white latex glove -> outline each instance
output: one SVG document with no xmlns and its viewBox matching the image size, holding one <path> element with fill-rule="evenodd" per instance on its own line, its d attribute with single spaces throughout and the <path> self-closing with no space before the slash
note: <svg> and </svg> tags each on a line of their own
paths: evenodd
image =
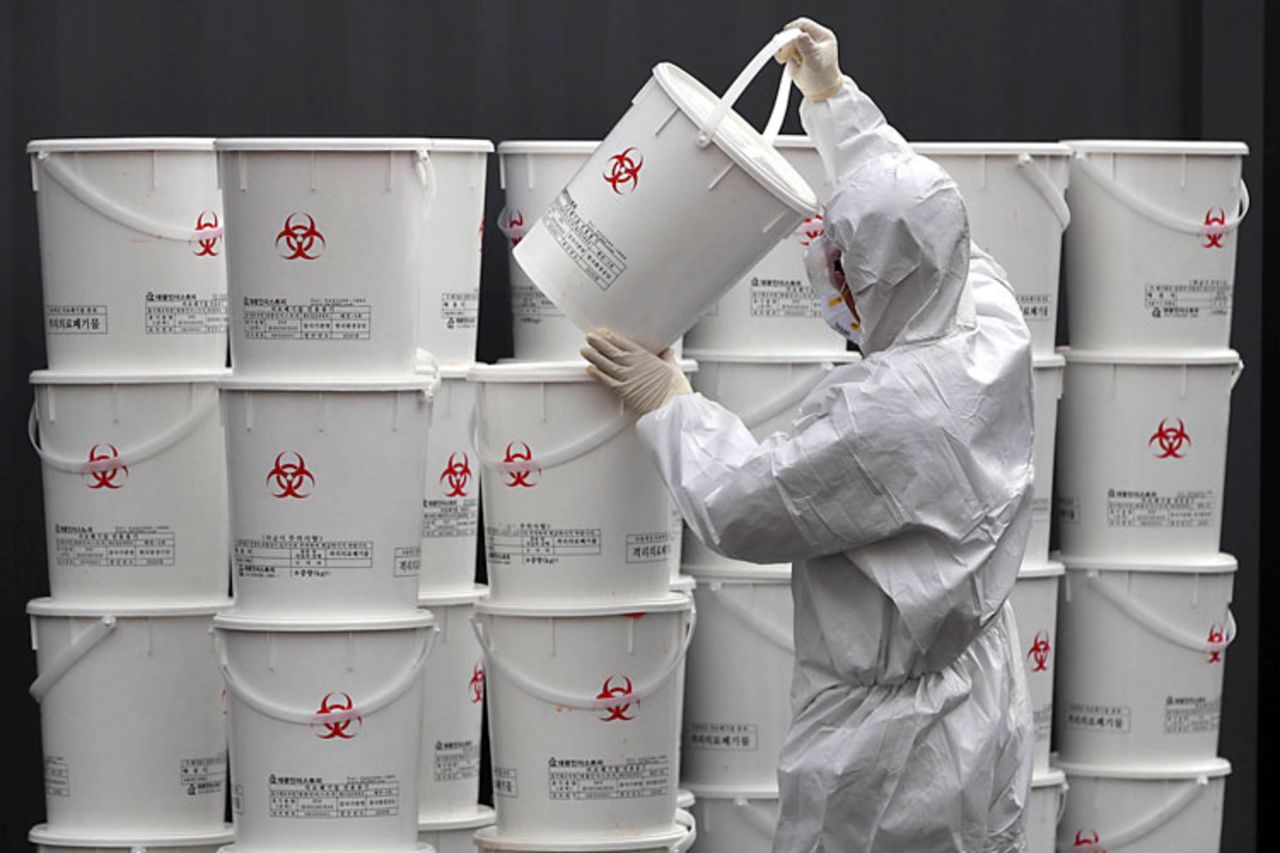
<svg viewBox="0 0 1280 853">
<path fill-rule="evenodd" d="M 622 336 L 607 330 L 601 330 L 587 335 L 587 346 L 581 350 L 581 355 L 590 363 L 588 369 L 589 374 L 614 392 L 629 409 L 642 416 L 661 407 L 679 395 L 692 393 L 692 388 L 669 350 L 658 356 Z"/>
<path fill-rule="evenodd" d="M 844 77 L 839 67 L 837 39 L 834 32 L 808 18 L 801 17 L 791 22 L 784 29 L 799 29 L 803 34 L 779 50 L 775 56 L 777 62 L 789 64 L 795 84 L 809 101 L 823 101 L 836 94 L 842 88 Z"/>
</svg>

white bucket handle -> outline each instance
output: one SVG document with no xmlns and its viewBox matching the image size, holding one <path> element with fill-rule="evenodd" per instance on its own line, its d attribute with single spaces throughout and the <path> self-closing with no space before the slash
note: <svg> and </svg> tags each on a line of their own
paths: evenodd
<svg viewBox="0 0 1280 853">
<path fill-rule="evenodd" d="M 551 705 L 586 711 L 600 711 L 626 703 L 639 704 L 663 686 L 676 671 L 687 653 L 696 623 L 696 608 L 685 611 L 687 618 L 684 634 L 679 646 L 671 658 L 662 665 L 656 675 L 624 696 L 602 699 L 594 697 L 582 697 L 544 685 L 521 673 L 494 654 L 481 621 L 483 614 L 475 613 L 471 618 L 473 630 L 481 646 L 490 667 L 512 682 L 525 693 Z"/>
<path fill-rule="evenodd" d="M 1097 570 L 1090 570 L 1085 573 L 1085 577 L 1102 596 L 1106 600 L 1152 633 L 1187 650 L 1200 653 L 1212 654 L 1226 650 L 1236 637 L 1237 627 L 1232 611 L 1228 608 L 1224 640 L 1215 642 L 1189 635 L 1178 628 L 1167 623 L 1158 616 L 1125 596 L 1118 593 L 1108 584 L 1100 582 Z"/>
<path fill-rule="evenodd" d="M 1204 236 L 1216 236 L 1234 231 L 1244 220 L 1250 208 L 1250 198 L 1245 181 L 1240 180 L 1241 194 L 1238 212 L 1224 223 L 1209 225 L 1202 222 L 1188 221 L 1149 202 L 1110 178 L 1082 152 L 1076 152 L 1073 156 L 1082 173 L 1092 179 L 1117 200 L 1154 222 L 1179 232 Z"/>
<path fill-rule="evenodd" d="M 711 142 L 720 124 L 752 81 L 773 58 L 777 51 L 801 35 L 800 29 L 790 28 L 778 33 L 749 61 L 706 117 L 700 128 L 697 140 L 699 147 L 707 147 Z M 784 64 L 778 93 L 763 135 L 767 144 L 772 145 L 782 124 L 787 104 L 791 79 L 789 67 Z"/>
<path fill-rule="evenodd" d="M 1070 210 L 1065 200 L 1062 189 L 1057 186 L 1046 172 L 1035 160 L 1030 154 L 1023 152 L 1016 158 L 1020 173 L 1039 191 L 1052 210 L 1064 231 L 1069 226 L 1071 219 Z"/>
<path fill-rule="evenodd" d="M 484 405 L 484 394 L 480 394 L 472 411 L 470 426 L 473 446 L 479 455 L 482 464 L 499 469 L 505 473 L 519 473 L 550 469 L 582 457 L 607 443 L 634 424 L 634 419 L 624 412 L 617 418 L 607 421 L 570 444 L 545 452 L 538 452 L 535 457 L 527 460 L 505 461 L 485 443 L 478 427 L 480 420 L 487 420 L 479 411 Z"/>
<path fill-rule="evenodd" d="M 1068 801 L 1068 795 L 1070 790 L 1070 786 L 1069 782 L 1064 780 L 1057 788 L 1058 799 L 1057 814 L 1055 822 L 1055 827 L 1061 823 L 1065 814 Z"/>
<path fill-rule="evenodd" d="M 771 820 L 767 815 L 763 814 L 760 808 L 751 803 L 749 799 L 737 795 L 732 800 L 735 809 L 740 813 L 748 827 L 765 838 L 773 839 L 776 829 L 776 821 Z"/>
<path fill-rule="evenodd" d="M 814 387 L 816 381 L 810 376 L 804 376 L 785 389 L 783 393 L 759 407 L 742 415 L 741 419 L 748 429 L 754 429 L 769 420 L 789 410 L 798 410 L 800 405 Z M 825 365 L 830 369 L 833 365 Z"/>
<path fill-rule="evenodd" d="M 174 446 L 191 434 L 218 403 L 219 396 L 215 392 L 205 401 L 194 407 L 185 419 L 174 426 L 134 447 L 119 452 L 116 456 L 95 461 L 58 456 L 40 445 L 38 434 L 37 404 L 33 404 L 28 423 L 28 435 L 30 443 L 46 466 L 67 473 L 85 474 L 113 470 L 142 462 Z"/>
<path fill-rule="evenodd" d="M 1203 775 L 1180 786 L 1182 790 L 1153 812 L 1127 828 L 1107 835 L 1102 841 L 1107 848 L 1097 845 L 1087 845 L 1072 849 L 1074 853 L 1077 849 L 1085 853 L 1105 853 L 1105 849 L 1115 849 L 1127 846 L 1162 826 L 1185 809 L 1207 789 L 1209 782 L 1208 777 Z"/>
<path fill-rule="evenodd" d="M 497 215 L 496 222 L 497 227 L 502 234 L 509 240 L 517 240 L 526 235 L 528 229 L 524 226 L 517 228 L 511 226 L 508 208 L 504 205 Z"/>
<path fill-rule="evenodd" d="M 768 642 L 789 655 L 793 655 L 795 650 L 793 638 L 787 632 L 760 618 L 725 593 L 724 585 L 712 581 L 706 585 L 707 591 L 713 595 L 717 603 L 739 623 Z"/>
<path fill-rule="evenodd" d="M 429 376 L 432 381 L 426 388 L 422 389 L 422 393 L 425 399 L 432 400 L 442 381 L 442 368 L 438 358 L 433 353 L 426 349 L 418 347 L 415 354 L 415 374 L 422 376 Z"/>
<path fill-rule="evenodd" d="M 422 629 L 423 635 L 419 650 L 412 664 L 385 688 L 357 706 L 354 700 L 351 708 L 346 710 L 334 710 L 321 714 L 314 711 L 289 708 L 278 704 L 254 691 L 232 671 L 220 632 L 214 631 L 223 678 L 230 694 L 260 714 L 282 722 L 307 725 L 341 722 L 374 714 L 397 700 L 411 688 L 420 683 L 419 676 L 434 645 L 439 629 L 433 625 Z"/>
<path fill-rule="evenodd" d="M 224 228 L 220 226 L 200 230 L 158 222 L 110 199 L 82 180 L 58 158 L 50 157 L 48 152 L 41 152 L 35 155 L 44 172 L 71 195 L 83 204 L 111 221 L 143 234 L 163 239 L 185 242 L 216 239 L 224 236 Z"/>
<path fill-rule="evenodd" d="M 668 849 L 673 853 L 686 853 L 691 849 L 697 838 L 697 822 L 692 813 L 684 809 L 677 809 L 674 823 L 688 830 L 682 839 Z"/>
<path fill-rule="evenodd" d="M 113 632 L 117 625 L 116 616 L 107 615 L 98 619 L 55 657 L 29 686 L 28 691 L 36 702 L 41 702 L 50 689 L 82 658 Z"/>
<path fill-rule="evenodd" d="M 432 159 L 428 150 L 419 148 L 415 152 L 416 158 L 413 165 L 426 195 L 426 209 L 424 215 L 424 219 L 429 217 L 436 197 L 438 185 Z"/>
</svg>

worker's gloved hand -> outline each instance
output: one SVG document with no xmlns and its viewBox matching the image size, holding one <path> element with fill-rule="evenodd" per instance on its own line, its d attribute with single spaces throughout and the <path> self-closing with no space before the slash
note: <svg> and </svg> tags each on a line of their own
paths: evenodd
<svg viewBox="0 0 1280 853">
<path fill-rule="evenodd" d="M 589 363 L 588 373 L 612 390 L 629 409 L 642 416 L 661 407 L 677 396 L 692 393 L 692 388 L 669 350 L 660 357 L 622 336 L 607 330 L 601 330 L 587 335 L 587 346 L 580 352 Z"/>
<path fill-rule="evenodd" d="M 842 88 L 844 77 L 839 67 L 837 39 L 834 32 L 807 18 L 802 17 L 790 22 L 784 29 L 799 29 L 803 34 L 779 50 L 775 57 L 779 63 L 789 63 L 795 84 L 809 101 L 823 101 L 836 94 Z"/>
</svg>

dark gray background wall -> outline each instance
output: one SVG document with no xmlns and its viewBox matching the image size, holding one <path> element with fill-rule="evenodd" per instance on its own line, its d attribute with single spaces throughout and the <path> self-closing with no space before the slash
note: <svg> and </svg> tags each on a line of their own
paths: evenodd
<svg viewBox="0 0 1280 853">
<path fill-rule="evenodd" d="M 24 689 L 34 674 L 22 604 L 47 591 L 38 465 L 26 448 L 27 372 L 44 365 L 36 227 L 24 145 L 31 138 L 55 136 L 169 135 L 411 135 L 510 138 L 597 138 L 607 131 L 657 60 L 674 60 L 714 88 L 723 88 L 750 54 L 780 25 L 802 12 L 829 24 L 841 35 L 842 62 L 906 135 L 915 140 L 1051 140 L 1074 137 L 1226 138 L 1247 140 L 1255 153 L 1245 166 L 1255 210 L 1241 232 L 1234 339 L 1248 366 L 1234 397 L 1224 548 L 1241 558 L 1235 605 L 1241 631 L 1227 666 L 1222 752 L 1236 767 L 1228 787 L 1225 852 L 1255 850 L 1259 659 L 1259 514 L 1262 407 L 1262 284 L 1264 0 L 969 0 L 880 0 L 807 2 L 476 0 L 447 3 L 424 0 L 221 0 L 211 3 L 3 0 L 0 5 L 0 391 L 0 493 L 8 500 L 0 572 L 0 705 L 4 795 L 0 796 L 0 850 L 24 850 L 26 829 L 44 816 L 37 714 Z M 490 360 L 509 351 L 505 251 L 496 228 L 486 233 L 480 356 Z M 771 86 L 761 85 L 743 101 L 744 114 L 763 122 Z M 494 163 L 489 200 L 489 222 L 501 205 Z"/>
</svg>

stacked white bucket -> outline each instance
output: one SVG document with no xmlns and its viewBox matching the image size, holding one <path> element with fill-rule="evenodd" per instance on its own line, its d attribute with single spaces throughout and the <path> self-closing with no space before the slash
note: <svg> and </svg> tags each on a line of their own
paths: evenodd
<svg viewBox="0 0 1280 853">
<path fill-rule="evenodd" d="M 486 142 L 416 139 L 226 139 L 216 142 L 227 220 L 232 376 L 223 386 L 223 419 L 227 433 L 235 610 L 215 619 L 229 708 L 235 849 L 244 853 L 360 850 L 402 853 L 419 849 L 419 817 L 427 817 L 427 834 L 451 843 L 456 829 L 486 820 L 476 803 L 482 673 L 465 622 L 479 595 L 465 541 L 456 554 L 435 544 L 467 539 L 467 514 L 475 511 L 465 438 L 468 397 L 458 380 L 474 353 Z M 441 465 L 429 452 L 429 432 L 451 446 L 454 457 Z M 420 587 L 432 593 L 420 610 Z"/>
<path fill-rule="evenodd" d="M 1072 141 L 1070 203 L 1073 217 L 1065 252 L 1070 338 L 1062 407 L 1060 475 L 1057 492 L 1060 538 L 1066 575 L 1061 598 L 1056 739 L 1071 788 L 1058 838 L 1059 848 L 1134 853 L 1175 850 L 1218 851 L 1227 762 L 1217 757 L 1225 650 L 1236 634 L 1229 608 L 1236 560 L 1219 552 L 1231 388 L 1243 367 L 1238 354 L 1228 348 L 1238 226 L 1248 207 L 1242 176 L 1243 143 Z"/>
<path fill-rule="evenodd" d="M 42 460 L 51 597 L 28 603 L 39 674 L 30 691 L 40 703 L 48 823 L 32 829 L 29 840 L 44 852 L 157 850 L 210 853 L 232 838 L 223 816 L 227 785 L 226 740 L 220 680 L 210 625 L 215 613 L 228 607 L 227 486 L 217 384 L 226 366 L 226 282 L 221 202 L 211 139 L 89 139 L 40 141 L 29 144 L 41 243 L 48 370 L 33 372 L 32 440 Z"/>
</svg>

